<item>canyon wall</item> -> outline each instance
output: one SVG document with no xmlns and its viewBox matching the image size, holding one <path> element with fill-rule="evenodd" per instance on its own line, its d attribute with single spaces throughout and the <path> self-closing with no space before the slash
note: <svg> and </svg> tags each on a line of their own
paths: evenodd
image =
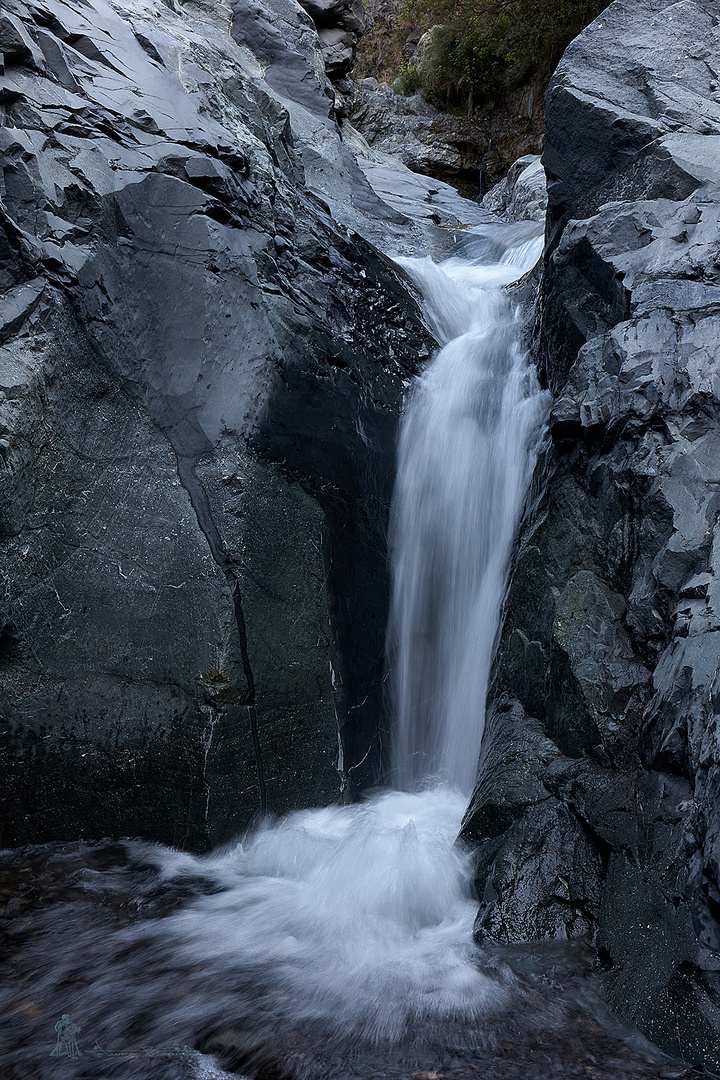
<svg viewBox="0 0 720 1080">
<path fill-rule="evenodd" d="M 478 848 L 478 940 L 521 941 L 537 937 L 590 935 L 598 946 L 606 991 L 615 1010 L 676 1056 L 720 1068 L 720 749 L 718 693 L 720 674 L 720 96 L 720 12 L 710 0 L 617 0 L 568 49 L 548 90 L 545 162 L 549 199 L 547 238 L 535 339 L 539 368 L 554 397 L 546 452 L 536 487 L 544 492 L 524 525 L 496 663 L 479 781 L 463 831 Z"/>
<path fill-rule="evenodd" d="M 274 0 L 207 3 L 8 0 L 0 17 L 0 154 L 0 537 L 3 587 L 0 614 L 0 842 L 10 844 L 129 833 L 201 851 L 236 834 L 257 813 L 350 798 L 382 775 L 387 523 L 397 422 L 407 381 L 434 347 L 411 296 L 383 252 L 446 251 L 454 227 L 490 220 L 485 210 L 371 150 L 348 127 L 347 65 L 361 22 L 357 7 Z M 541 376 L 554 395 L 548 441 L 519 545 L 494 675 L 479 783 L 462 832 L 478 851 L 478 939 L 517 943 L 544 936 L 589 936 L 597 945 L 609 999 L 618 1012 L 674 1054 L 720 1069 L 720 750 L 717 701 L 720 664 L 720 383 L 720 27 L 712 0 L 618 0 L 570 46 L 549 89 L 547 107 L 548 232 L 534 341 Z"/>
<path fill-rule="evenodd" d="M 222 4 L 9 2 L 0 15 L 2 189 L 0 247 L 0 535 L 3 587 L 0 645 L 2 844 L 137 833 L 197 851 L 236 834 L 262 808 L 274 812 L 341 799 L 378 777 L 387 596 L 385 529 L 394 465 L 395 430 L 405 383 L 432 345 L 413 302 L 372 240 L 423 241 L 408 219 L 378 197 L 340 139 L 318 32 L 295 0 Z"/>
</svg>

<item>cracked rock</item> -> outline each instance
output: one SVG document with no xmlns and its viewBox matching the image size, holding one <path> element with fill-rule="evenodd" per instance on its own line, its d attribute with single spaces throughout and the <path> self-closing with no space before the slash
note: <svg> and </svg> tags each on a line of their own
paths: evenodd
<svg viewBox="0 0 720 1080">
<path fill-rule="evenodd" d="M 134 834 L 199 851 L 238 834 L 265 803 L 271 812 L 330 802 L 378 780 L 387 581 L 384 538 L 393 471 L 396 426 L 406 381 L 432 346 L 414 302 L 375 243 L 422 243 L 435 226 L 412 222 L 378 196 L 339 137 L 315 26 L 291 0 L 236 0 L 226 8 L 44 0 L 39 5 L 8 0 L 0 24 L 6 64 L 2 82 L 0 245 L 0 537 L 3 571 L 0 654 L 1 843 Z M 337 774 L 339 737 L 345 774 Z"/>
<path fill-rule="evenodd" d="M 490 751 L 463 833 L 478 848 L 479 934 L 533 937 L 562 934 L 587 936 L 601 948 L 611 1006 L 669 1053 L 716 1071 L 720 1066 L 718 854 L 719 817 L 718 660 L 720 653 L 719 531 L 720 363 L 720 173 L 720 111 L 713 72 L 720 46 L 718 6 L 705 0 L 617 0 L 569 47 L 549 88 L 544 166 L 548 181 L 547 242 L 535 349 L 543 377 L 554 393 L 548 453 L 540 466 L 546 493 L 522 534 L 490 696 L 490 716 L 499 703 L 515 719 L 508 761 Z M 516 799 L 511 815 L 490 814 L 481 796 L 503 777 L 509 791 L 523 792 L 529 772 L 544 801 Z"/>
</svg>

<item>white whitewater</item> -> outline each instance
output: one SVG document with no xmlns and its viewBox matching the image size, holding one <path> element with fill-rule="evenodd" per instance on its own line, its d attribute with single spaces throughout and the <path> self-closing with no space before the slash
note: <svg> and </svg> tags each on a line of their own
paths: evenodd
<svg viewBox="0 0 720 1080">
<path fill-rule="evenodd" d="M 508 979 L 481 971 L 471 933 L 477 905 L 467 890 L 471 871 L 468 854 L 454 844 L 466 802 L 459 794 L 442 788 L 417 794 L 390 791 L 348 808 L 336 806 L 293 813 L 277 823 L 263 825 L 232 851 L 202 859 L 169 851 L 160 852 L 166 878 L 211 876 L 224 891 L 200 899 L 164 923 L 163 932 L 172 935 L 173 954 L 195 970 L 216 971 L 223 982 L 237 988 L 231 1007 L 235 1024 L 242 1018 L 243 1003 L 239 988 L 253 987 L 252 1009 L 261 1009 L 264 1022 L 279 1030 L 298 1025 L 309 1030 L 320 1028 L 332 1045 L 416 1043 L 450 1020 L 473 1027 L 508 1004 Z"/>
<path fill-rule="evenodd" d="M 487 684 L 497 636 L 512 547 L 536 458 L 538 436 L 546 401 L 522 347 L 519 316 L 500 287 L 518 279 L 540 257 L 541 238 L 509 250 L 500 263 L 485 266 L 451 259 L 438 266 L 429 259 L 401 261 L 422 292 L 426 318 L 443 348 L 412 390 L 402 428 L 391 534 L 393 593 L 389 640 L 390 663 L 394 679 L 396 725 L 393 735 L 393 775 L 396 786 L 411 790 L 431 780 L 454 786 L 469 796 L 474 785 L 483 730 Z"/>
<path fill-rule="evenodd" d="M 491 266 L 424 260 L 403 262 L 424 294 L 428 319 L 444 346 L 414 388 L 402 432 L 394 533 L 396 567 L 392 630 L 398 672 L 399 716 L 395 764 L 401 786 L 425 783 L 424 791 L 386 791 L 358 805 L 302 811 L 262 825 L 232 849 L 200 859 L 170 851 L 156 851 L 166 879 L 212 877 L 219 889 L 162 922 L 162 930 L 189 970 L 218 973 L 213 1018 L 226 1012 L 228 1024 L 252 1027 L 253 1009 L 273 1031 L 315 1030 L 332 1044 L 414 1045 L 432 1031 L 460 1024 L 466 1037 L 479 1039 L 490 1018 L 518 1000 L 511 976 L 486 968 L 471 936 L 476 904 L 469 893 L 469 859 L 455 842 L 477 765 L 487 681 L 512 544 L 532 466 L 544 401 L 520 345 L 521 327 L 500 286 L 518 277 L 540 254 L 537 240 Z M 189 1004 L 178 1001 L 176 1019 L 180 1025 Z"/>
</svg>

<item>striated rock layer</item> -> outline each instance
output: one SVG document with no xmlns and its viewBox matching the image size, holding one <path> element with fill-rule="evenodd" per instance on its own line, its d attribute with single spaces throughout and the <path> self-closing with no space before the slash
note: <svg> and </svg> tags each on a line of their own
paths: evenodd
<svg viewBox="0 0 720 1080">
<path fill-rule="evenodd" d="M 198 850 L 234 835 L 263 806 L 274 812 L 341 798 L 379 775 L 386 586 L 385 527 L 394 461 L 394 434 L 405 381 L 431 345 L 410 298 L 372 241 L 423 240 L 404 215 L 379 199 L 339 138 L 319 40 L 311 19 L 294 0 L 172 5 L 143 0 L 111 5 L 103 0 L 8 0 L 0 17 L 1 86 L 0 377 L 0 537 L 3 583 L 0 647 L 2 844 L 133 833 Z"/>
<path fill-rule="evenodd" d="M 545 166 L 548 175 L 549 218 L 538 332 L 540 368 L 555 397 L 545 464 L 546 494 L 522 536 L 496 667 L 479 783 L 463 831 L 478 847 L 479 937 L 511 942 L 552 935 L 593 935 L 599 948 L 609 999 L 619 1013 L 672 1053 L 718 1070 L 720 1021 L 720 530 L 720 11 L 712 0 L 618 0 L 569 47 L 548 91 Z"/>
</svg>

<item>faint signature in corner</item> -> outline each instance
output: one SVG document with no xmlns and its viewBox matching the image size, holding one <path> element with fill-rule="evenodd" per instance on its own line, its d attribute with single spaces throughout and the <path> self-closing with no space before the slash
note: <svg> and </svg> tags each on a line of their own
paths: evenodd
<svg viewBox="0 0 720 1080">
<path fill-rule="evenodd" d="M 62 1014 L 61 1019 L 54 1025 L 54 1029 L 57 1034 L 57 1039 L 55 1047 L 51 1052 L 51 1056 L 58 1057 L 68 1056 L 72 1059 L 76 1059 L 83 1053 L 79 1050 L 76 1036 L 82 1029 L 70 1019 L 69 1014 Z"/>
<path fill-rule="evenodd" d="M 55 1046 L 50 1055 L 54 1057 L 67 1057 L 75 1061 L 84 1053 L 78 1048 L 77 1035 L 82 1029 L 80 1025 L 74 1023 L 71 1019 L 69 1014 L 63 1014 L 54 1026 L 57 1037 Z M 169 1048 L 157 1049 L 150 1047 L 143 1047 L 115 1050 L 106 1050 L 102 1048 L 96 1039 L 93 1048 L 84 1052 L 86 1056 L 100 1055 L 104 1057 L 167 1056 L 187 1056 L 191 1051 L 181 1048 Z"/>
</svg>

